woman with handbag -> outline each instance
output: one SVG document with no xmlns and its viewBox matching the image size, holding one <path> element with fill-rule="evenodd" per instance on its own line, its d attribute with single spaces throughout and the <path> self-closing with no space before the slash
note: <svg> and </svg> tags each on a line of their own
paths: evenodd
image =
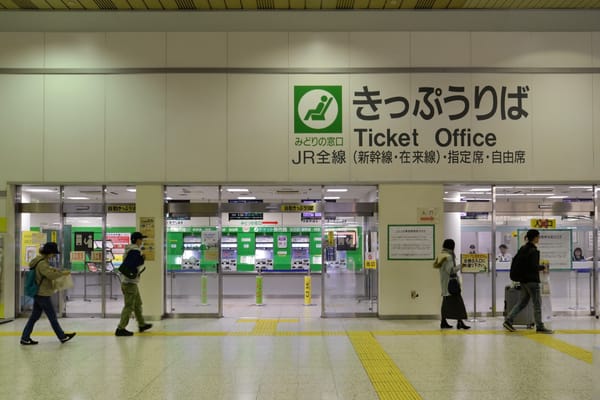
<svg viewBox="0 0 600 400">
<path fill-rule="evenodd" d="M 453 239 L 446 239 L 443 243 L 443 249 L 434 262 L 434 268 L 439 269 L 441 287 L 443 299 L 441 310 L 441 320 L 440 329 L 448 329 L 453 327 L 445 319 L 457 319 L 457 329 L 471 329 L 463 321 L 467 316 L 466 309 L 460 291 L 460 283 L 457 276 L 459 268 L 456 264 L 456 257 L 454 253 L 455 243 Z"/>
<path fill-rule="evenodd" d="M 35 324 L 41 316 L 42 312 L 45 313 L 57 337 L 61 343 L 65 343 L 73 338 L 76 334 L 75 332 L 69 333 L 65 333 L 59 324 L 55 310 L 51 300 L 51 297 L 54 292 L 52 282 L 57 279 L 70 274 L 70 271 L 60 270 L 53 268 L 50 263 L 59 253 L 57 244 L 54 242 L 47 242 L 39 251 L 40 255 L 31 260 L 30 264 L 30 268 L 35 269 L 35 280 L 39 288 L 34 298 L 33 310 L 22 332 L 20 343 L 22 345 L 35 345 L 39 343 L 30 337 Z"/>
</svg>

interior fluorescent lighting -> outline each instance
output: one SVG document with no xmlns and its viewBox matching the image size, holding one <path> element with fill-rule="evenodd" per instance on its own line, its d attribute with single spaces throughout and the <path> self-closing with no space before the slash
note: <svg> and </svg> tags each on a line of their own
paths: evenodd
<svg viewBox="0 0 600 400">
<path fill-rule="evenodd" d="M 497 196 L 502 197 L 520 196 L 524 196 L 526 194 L 522 193 L 497 193 Z"/>
<path fill-rule="evenodd" d="M 328 192 L 338 192 L 343 193 L 348 191 L 348 189 L 344 188 L 331 188 L 326 190 Z"/>
<path fill-rule="evenodd" d="M 89 200 L 89 197 L 75 196 L 69 196 L 71 197 L 67 197 L 66 199 L 71 200 Z"/>
<path fill-rule="evenodd" d="M 569 186 L 569 189 L 591 189 L 591 186 Z"/>
<path fill-rule="evenodd" d="M 472 188 L 474 189 L 469 189 L 470 192 L 490 192 L 491 190 L 491 188 Z"/>
<path fill-rule="evenodd" d="M 57 191 L 53 189 L 41 188 L 26 188 L 28 189 L 24 189 L 24 191 L 36 193 L 52 193 Z"/>
<path fill-rule="evenodd" d="M 563 199 L 568 197 L 569 196 L 556 195 L 554 196 L 550 196 L 546 198 L 550 199 Z"/>
<path fill-rule="evenodd" d="M 526 193 L 526 196 L 550 196 L 555 195 L 552 193 Z"/>
<path fill-rule="evenodd" d="M 324 196 L 324 200 L 337 200 L 341 198 L 338 196 Z"/>
<path fill-rule="evenodd" d="M 136 188 L 127 188 L 126 191 L 133 193 L 134 193 L 136 192 Z"/>
<path fill-rule="evenodd" d="M 229 189 L 225 189 L 229 192 L 249 192 L 249 190 L 244 188 L 227 188 Z"/>
<path fill-rule="evenodd" d="M 237 199 L 242 200 L 254 200 L 257 198 L 254 196 L 238 196 Z"/>
</svg>

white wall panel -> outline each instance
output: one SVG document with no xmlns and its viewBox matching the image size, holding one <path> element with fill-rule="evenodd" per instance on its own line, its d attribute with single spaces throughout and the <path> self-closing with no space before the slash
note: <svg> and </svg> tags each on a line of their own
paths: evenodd
<svg viewBox="0 0 600 400">
<path fill-rule="evenodd" d="M 420 99 L 420 105 L 418 109 L 418 116 L 411 115 L 412 121 L 412 127 L 419 133 L 419 150 L 426 151 L 439 151 L 439 163 L 435 164 L 431 163 L 412 164 L 411 178 L 416 181 L 433 181 L 438 182 L 464 180 L 470 180 L 472 173 L 472 164 L 460 162 L 456 163 L 449 163 L 449 151 L 469 151 L 473 149 L 460 145 L 456 146 L 452 144 L 446 147 L 437 146 L 436 137 L 436 132 L 440 129 L 444 128 L 452 132 L 456 129 L 467 129 L 471 128 L 469 119 L 463 119 L 451 121 L 449 115 L 459 113 L 461 109 L 461 103 L 454 103 L 444 104 L 442 99 L 449 95 L 447 90 L 449 85 L 464 87 L 466 96 L 472 91 L 471 76 L 467 74 L 453 75 L 431 74 L 413 74 L 411 81 L 412 88 L 411 92 Z M 430 98 L 433 105 L 438 97 L 442 108 L 441 115 L 434 104 L 433 118 L 429 119 L 422 117 L 421 113 L 428 115 L 431 110 L 425 105 L 424 96 L 418 89 L 422 87 L 431 87 L 441 89 L 443 93 L 439 96 L 433 94 Z M 416 100 L 411 101 L 413 111 L 416 106 Z"/>
<path fill-rule="evenodd" d="M 0 75 L 0 186 L 6 182 L 43 181 L 44 147 L 43 128 L 43 82 L 44 78 L 40 75 L 33 76 L 17 75 Z"/>
<path fill-rule="evenodd" d="M 108 66 L 108 62 L 106 40 L 106 33 L 83 33 L 45 33 L 45 39 L 46 43 L 45 50 L 45 67 L 50 68 L 100 68 Z"/>
<path fill-rule="evenodd" d="M 295 68 L 331 68 L 350 67 L 349 33 L 313 32 L 289 32 L 290 42 L 290 67 Z"/>
<path fill-rule="evenodd" d="M 592 35 L 592 47 L 593 59 L 592 61 L 593 67 L 600 67 L 600 32 L 593 32 Z"/>
<path fill-rule="evenodd" d="M 346 90 L 349 86 L 349 77 L 345 75 L 295 75 L 290 77 L 289 88 L 289 103 L 287 103 L 289 112 L 289 128 L 285 128 L 289 133 L 289 155 L 287 162 L 290 172 L 290 180 L 298 182 L 327 182 L 350 181 L 350 145 L 349 118 L 351 93 Z M 342 117 L 342 126 L 341 133 L 295 133 L 294 118 L 294 86 L 342 86 L 342 103 L 341 107 Z M 334 142 L 341 138 L 343 145 L 325 145 L 313 142 L 323 140 L 327 141 L 330 137 Z M 334 162 L 333 151 L 344 155 L 345 162 Z M 309 144 L 297 145 L 298 140 L 304 144 L 304 140 L 309 140 Z"/>
<path fill-rule="evenodd" d="M 569 32 L 531 32 L 531 49 L 530 54 L 531 62 L 530 66 L 537 67 L 592 67 L 591 42 L 591 32 L 585 32 L 578 33 Z"/>
<path fill-rule="evenodd" d="M 350 75 L 350 89 L 348 100 L 350 107 L 350 127 L 348 131 L 348 138 L 350 146 L 365 155 L 359 162 L 354 163 L 355 155 L 352 151 L 348 156 L 350 164 L 352 180 L 357 181 L 369 181 L 376 175 L 379 182 L 389 181 L 410 180 L 412 168 L 410 164 L 401 164 L 399 156 L 401 152 L 417 150 L 412 144 L 412 139 L 409 145 L 397 147 L 387 144 L 387 130 L 392 134 L 404 135 L 408 134 L 412 138 L 412 122 L 410 113 L 402 118 L 392 118 L 390 114 L 400 112 L 403 104 L 385 104 L 385 99 L 404 96 L 411 100 L 411 85 L 410 74 L 380 74 L 378 75 Z M 351 105 L 352 99 L 359 101 L 364 100 L 364 97 L 354 95 L 354 91 L 363 92 L 365 85 L 369 91 L 380 93 L 372 97 L 382 101 L 374 112 L 369 106 L 361 105 Z M 378 155 L 383 159 L 383 152 L 392 152 L 391 163 L 380 162 Z M 369 141 L 371 137 L 369 132 L 358 133 L 357 129 L 371 129 L 372 135 L 377 135 L 377 139 L 373 139 L 371 146 Z M 364 120 L 365 117 L 369 118 L 377 116 L 378 120 Z M 378 147 L 377 143 L 386 143 Z M 370 154 L 374 157 L 371 162 Z"/>
<path fill-rule="evenodd" d="M 162 182 L 165 178 L 165 113 L 166 79 L 165 75 L 119 75 L 106 77 L 106 152 L 105 161 L 106 180 L 116 182 Z"/>
<path fill-rule="evenodd" d="M 222 74 L 196 75 L 185 75 L 167 75 L 167 107 L 166 116 L 167 120 L 166 161 L 166 177 L 169 182 L 221 182 L 227 179 L 227 114 L 226 101 L 227 85 L 226 76 Z"/>
<path fill-rule="evenodd" d="M 593 98 L 592 109 L 597 112 L 593 112 L 593 133 L 594 165 L 594 171 L 600 171 L 600 157 L 598 156 L 600 153 L 600 112 L 596 111 L 600 109 L 600 74 L 593 74 Z M 593 178 L 597 180 L 600 179 L 600 173 L 595 173 Z"/>
<path fill-rule="evenodd" d="M 227 66 L 227 33 L 223 32 L 166 32 L 167 67 L 223 67 Z"/>
<path fill-rule="evenodd" d="M 472 66 L 477 67 L 505 67 L 520 68 L 529 66 L 531 62 L 530 53 L 533 49 L 531 36 L 531 32 L 471 32 L 472 59 Z"/>
<path fill-rule="evenodd" d="M 407 32 L 350 32 L 350 67 L 374 67 L 378 68 L 387 67 L 410 67 L 410 34 Z"/>
<path fill-rule="evenodd" d="M 55 182 L 104 182 L 104 161 L 105 152 L 104 133 L 105 111 L 105 77 L 96 75 L 52 75 L 46 77 L 44 94 L 45 110 L 44 170 L 45 180 Z"/>
<path fill-rule="evenodd" d="M 228 76 L 228 102 L 227 106 L 228 114 L 227 123 L 228 127 L 227 144 L 228 177 L 230 181 L 246 181 L 255 182 L 288 181 L 288 155 L 285 151 L 288 145 L 288 77 L 280 75 L 233 75 Z"/>
<path fill-rule="evenodd" d="M 493 133 L 496 138 L 496 145 L 492 147 L 483 147 L 479 149 L 486 152 L 485 165 L 473 165 L 473 179 L 479 181 L 517 181 L 531 178 L 533 170 L 534 160 L 534 149 L 537 145 L 532 138 L 533 114 L 533 103 L 539 94 L 532 75 L 518 74 L 473 74 L 472 79 L 473 87 L 478 86 L 483 91 L 486 86 L 494 87 L 496 94 L 496 113 L 490 118 L 484 119 L 486 115 L 494 110 L 493 96 L 488 92 L 482 95 L 482 99 L 477 110 L 472 113 L 471 124 L 471 130 L 473 134 L 479 132 L 484 134 Z M 516 94 L 520 85 L 526 92 L 527 97 L 522 102 L 522 108 L 528 115 L 513 120 L 508 114 L 507 110 L 517 105 L 516 100 L 506 99 L 502 100 L 502 89 L 503 85 L 506 89 L 507 94 Z M 505 104 L 504 118 L 501 104 Z M 524 163 L 518 162 L 522 159 L 526 160 Z M 521 158 L 522 151 L 525 155 Z M 474 100 L 471 106 L 475 106 Z M 478 115 L 483 119 L 478 119 Z"/>
<path fill-rule="evenodd" d="M 275 34 L 271 32 L 232 32 L 228 34 L 228 66 L 234 68 L 287 68 L 289 65 L 289 34 L 285 32 Z"/>
<path fill-rule="evenodd" d="M 20 32 L 0 32 L 0 67 L 5 68 L 40 68 L 44 66 L 44 34 L 40 32 L 32 32 L 28 33 Z"/>
<path fill-rule="evenodd" d="M 443 185 L 421 185 L 413 184 L 399 185 L 381 184 L 379 188 L 379 231 L 380 235 L 379 268 L 379 314 L 383 316 L 412 315 L 439 315 L 441 302 L 439 276 L 438 271 L 432 268 L 432 260 L 414 260 L 405 261 L 388 259 L 388 248 L 389 244 L 388 229 L 388 224 L 418 224 L 417 215 L 417 208 L 431 208 L 436 209 L 443 215 Z M 439 254 L 444 238 L 444 221 L 441 217 L 435 228 L 435 251 Z M 410 293 L 413 289 L 420 294 L 416 299 L 411 299 Z"/>
<path fill-rule="evenodd" d="M 463 67 L 471 65 L 471 61 L 470 32 L 411 32 L 411 66 L 416 67 Z"/>
<path fill-rule="evenodd" d="M 591 74 L 579 75 L 538 75 L 534 77 L 533 82 L 535 93 L 532 112 L 533 126 L 534 179 L 549 181 L 554 180 L 581 180 L 590 179 L 598 174 L 593 170 L 594 162 L 592 125 L 593 121 L 592 96 L 593 78 Z"/>
<path fill-rule="evenodd" d="M 150 33 L 142 32 L 128 32 L 124 33 L 110 32 L 105 35 L 107 35 L 108 57 L 107 62 L 109 67 L 122 68 L 145 67 L 162 67 L 166 66 L 166 34 L 163 32 L 154 32 Z"/>
</svg>

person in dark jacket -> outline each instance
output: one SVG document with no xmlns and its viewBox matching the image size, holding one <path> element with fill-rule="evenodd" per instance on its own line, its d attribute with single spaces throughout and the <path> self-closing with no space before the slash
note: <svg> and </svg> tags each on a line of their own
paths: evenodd
<svg viewBox="0 0 600 400">
<path fill-rule="evenodd" d="M 539 241 L 540 231 L 531 228 L 526 234 L 525 238 L 527 243 L 519 249 L 519 280 L 521 289 L 520 300 L 509 312 L 503 324 L 504 328 L 511 332 L 517 331 L 512 324 L 515 317 L 519 312 L 525 308 L 531 299 L 534 309 L 534 316 L 537 333 L 553 334 L 553 331 L 545 327 L 542 321 L 541 310 L 541 294 L 539 272 L 545 270 L 546 267 L 540 265 L 540 253 L 537 247 Z"/>
<path fill-rule="evenodd" d="M 448 318 L 457 320 L 457 329 L 471 329 L 462 320 L 467 318 L 467 314 L 463 299 L 460 293 L 456 294 L 451 294 L 448 289 L 448 285 L 451 274 L 455 274 L 459 271 L 460 267 L 456 265 L 456 257 L 454 253 L 455 243 L 453 239 L 446 239 L 443 243 L 441 252 L 437 257 L 434 263 L 434 268 L 439 269 L 441 289 L 443 298 L 441 310 L 441 320 L 440 329 L 448 329 L 453 327 L 447 321 Z"/>
<path fill-rule="evenodd" d="M 121 286 L 124 298 L 124 306 L 121 313 L 119 324 L 115 332 L 115 336 L 133 336 L 133 332 L 126 329 L 133 311 L 137 321 L 140 334 L 141 333 L 151 328 L 152 324 L 146 323 L 143 316 L 142 309 L 142 300 L 139 291 L 138 284 L 140 280 L 140 275 L 143 270 L 138 269 L 136 276 L 132 278 L 127 278 L 124 274 L 121 278 L 122 282 Z M 145 259 L 141 248 L 143 241 L 146 237 L 141 232 L 134 232 L 131 236 L 131 245 L 126 246 L 123 261 L 129 256 L 138 260 L 134 263 L 142 267 Z"/>
<path fill-rule="evenodd" d="M 35 324 L 41 316 L 42 312 L 45 313 L 57 337 L 61 343 L 65 343 L 74 337 L 76 333 L 65 333 L 62 329 L 58 321 L 51 299 L 54 290 L 52 286 L 52 281 L 65 275 L 70 274 L 70 271 L 61 271 L 50 266 L 50 261 L 59 253 L 57 244 L 53 242 L 49 242 L 44 245 L 40 251 L 40 255 L 31 260 L 29 267 L 35 269 L 36 273 L 36 282 L 39 288 L 38 293 L 34 298 L 33 310 L 23 330 L 20 341 L 21 345 L 35 345 L 39 343 L 30 337 Z"/>
</svg>

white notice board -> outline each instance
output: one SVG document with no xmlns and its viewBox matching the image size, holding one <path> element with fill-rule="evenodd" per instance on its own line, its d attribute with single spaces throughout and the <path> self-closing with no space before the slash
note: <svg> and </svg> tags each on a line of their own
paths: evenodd
<svg viewBox="0 0 600 400">
<path fill-rule="evenodd" d="M 432 224 L 421 224 L 419 225 L 388 225 L 388 260 L 433 260 L 435 256 L 435 226 Z"/>
<path fill-rule="evenodd" d="M 540 237 L 538 245 L 538 248 L 540 252 L 540 260 L 548 260 L 550 269 L 571 269 L 572 240 L 571 242 L 572 231 L 569 229 L 544 229 L 540 231 Z M 527 230 L 519 230 L 518 232 L 520 244 L 522 242 Z"/>
</svg>

